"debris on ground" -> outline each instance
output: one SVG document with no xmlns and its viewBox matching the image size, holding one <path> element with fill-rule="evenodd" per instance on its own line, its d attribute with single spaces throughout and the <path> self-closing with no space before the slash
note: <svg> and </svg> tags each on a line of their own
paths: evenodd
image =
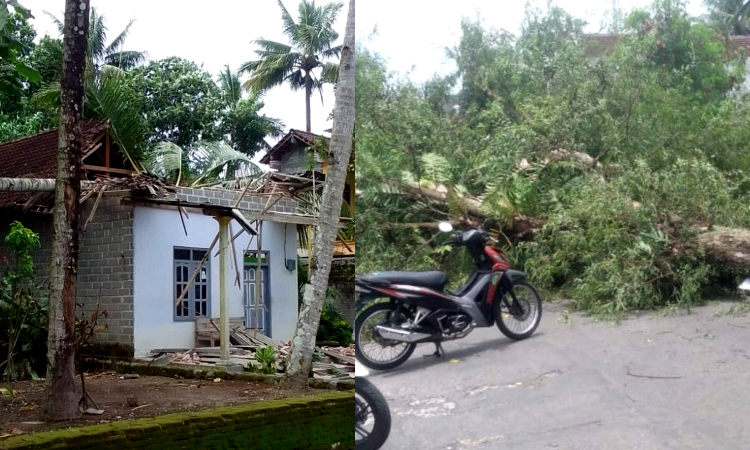
<svg viewBox="0 0 750 450">
<path fill-rule="evenodd" d="M 232 330 L 232 340 L 235 344 L 230 347 L 230 355 L 229 362 L 244 367 L 260 366 L 255 357 L 255 352 L 259 349 L 271 345 L 276 351 L 276 363 L 279 373 L 283 373 L 285 369 L 285 361 L 291 350 L 291 341 L 277 341 L 250 330 Z M 348 347 L 316 347 L 316 353 L 323 356 L 313 362 L 313 378 L 329 381 L 348 379 L 354 378 L 355 349 L 353 344 Z M 189 349 L 153 349 L 149 357 L 139 359 L 140 362 L 151 364 L 158 360 L 159 365 L 168 363 L 175 364 L 187 364 L 207 368 L 213 368 L 220 360 L 220 347 L 202 347 Z"/>
</svg>

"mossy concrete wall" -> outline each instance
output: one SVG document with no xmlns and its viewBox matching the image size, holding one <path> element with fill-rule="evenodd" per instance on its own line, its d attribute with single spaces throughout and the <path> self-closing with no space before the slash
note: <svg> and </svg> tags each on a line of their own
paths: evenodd
<svg viewBox="0 0 750 450">
<path fill-rule="evenodd" d="M 135 449 L 256 449 L 281 450 L 354 449 L 354 395 L 350 392 L 327 392 L 322 394 L 224 407 L 200 411 L 186 412 L 119 422 L 30 434 L 11 438 L 0 442 L 0 449 L 114 449 L 118 450 Z"/>
</svg>

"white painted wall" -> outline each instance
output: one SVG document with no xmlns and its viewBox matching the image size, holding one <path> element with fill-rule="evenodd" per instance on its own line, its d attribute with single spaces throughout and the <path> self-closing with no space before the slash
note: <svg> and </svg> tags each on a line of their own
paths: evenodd
<svg viewBox="0 0 750 450">
<path fill-rule="evenodd" d="M 194 213 L 184 218 L 188 236 L 185 235 L 179 213 L 175 211 L 137 206 L 134 211 L 134 343 L 136 356 L 145 356 L 154 348 L 192 348 L 195 343 L 195 322 L 175 322 L 173 318 L 174 291 L 173 278 L 173 247 L 208 248 L 218 231 L 218 222 L 212 217 Z M 262 249 L 270 251 L 270 291 L 271 331 L 273 339 L 287 340 L 292 338 L 298 315 L 297 272 L 286 270 L 285 259 L 296 259 L 296 241 L 297 237 L 295 225 L 270 222 L 265 222 L 263 226 Z M 230 317 L 244 317 L 242 283 L 239 288 L 235 284 L 235 267 L 239 267 L 242 282 L 242 256 L 251 238 L 246 232 L 235 240 L 236 258 L 227 274 L 228 297 Z M 219 291 L 219 265 L 217 245 L 212 252 L 210 261 L 211 291 L 211 316 L 218 318 L 220 310 Z M 235 234 L 242 228 L 233 220 L 231 229 Z M 253 239 L 251 251 L 255 249 L 257 244 Z M 283 244 L 286 233 L 286 250 Z"/>
</svg>

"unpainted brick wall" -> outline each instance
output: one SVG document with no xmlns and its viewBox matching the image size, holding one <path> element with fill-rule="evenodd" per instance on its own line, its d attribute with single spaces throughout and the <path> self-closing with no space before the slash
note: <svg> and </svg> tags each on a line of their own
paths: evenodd
<svg viewBox="0 0 750 450">
<path fill-rule="evenodd" d="M 77 301 L 82 307 L 77 308 L 77 316 L 90 315 L 97 308 L 107 311 L 108 317 L 98 323 L 107 326 L 96 336 L 96 340 L 110 348 L 117 348 L 117 353 L 133 355 L 133 235 L 132 206 L 120 203 L 122 197 L 105 195 L 101 199 L 95 213 L 82 236 L 79 249 Z M 37 271 L 37 282 L 47 284 L 49 280 L 49 265 L 51 261 L 51 248 L 53 235 L 52 216 L 34 213 L 23 214 L 17 211 L 3 211 L 0 221 L 0 257 L 9 253 L 4 240 L 12 222 L 16 220 L 40 235 L 40 248 L 34 251 L 33 256 Z M 88 217 L 95 200 L 90 197 L 81 208 L 80 221 L 81 227 Z"/>
<path fill-rule="evenodd" d="M 164 198 L 170 200 L 180 200 L 186 202 L 208 204 L 229 207 L 234 205 L 239 192 L 212 188 L 179 188 L 178 193 L 168 193 Z M 265 207 L 268 201 L 268 197 L 262 197 L 245 195 L 237 208 L 243 211 L 262 211 Z M 281 212 L 290 213 L 297 212 L 297 202 L 289 198 L 285 198 L 275 203 L 269 210 L 271 212 Z"/>
</svg>

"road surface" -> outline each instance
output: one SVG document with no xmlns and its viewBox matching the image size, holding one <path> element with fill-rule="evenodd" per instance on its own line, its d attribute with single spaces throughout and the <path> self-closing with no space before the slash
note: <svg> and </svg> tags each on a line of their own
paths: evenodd
<svg viewBox="0 0 750 450">
<path fill-rule="evenodd" d="M 616 325 L 565 313 L 559 304 L 545 305 L 543 321 L 533 337 L 515 343 L 502 336 L 497 327 L 478 329 L 464 339 L 443 344 L 447 355 L 441 360 L 421 356 L 434 351 L 434 345 L 422 344 L 404 365 L 389 372 L 372 372 L 370 380 L 382 391 L 390 405 L 393 421 L 391 434 L 383 449 L 458 450 L 480 449 L 568 450 L 750 449 L 750 318 L 726 312 L 734 303 L 724 302 L 693 309 L 689 316 L 683 311 L 662 317 L 648 313 Z"/>
</svg>

